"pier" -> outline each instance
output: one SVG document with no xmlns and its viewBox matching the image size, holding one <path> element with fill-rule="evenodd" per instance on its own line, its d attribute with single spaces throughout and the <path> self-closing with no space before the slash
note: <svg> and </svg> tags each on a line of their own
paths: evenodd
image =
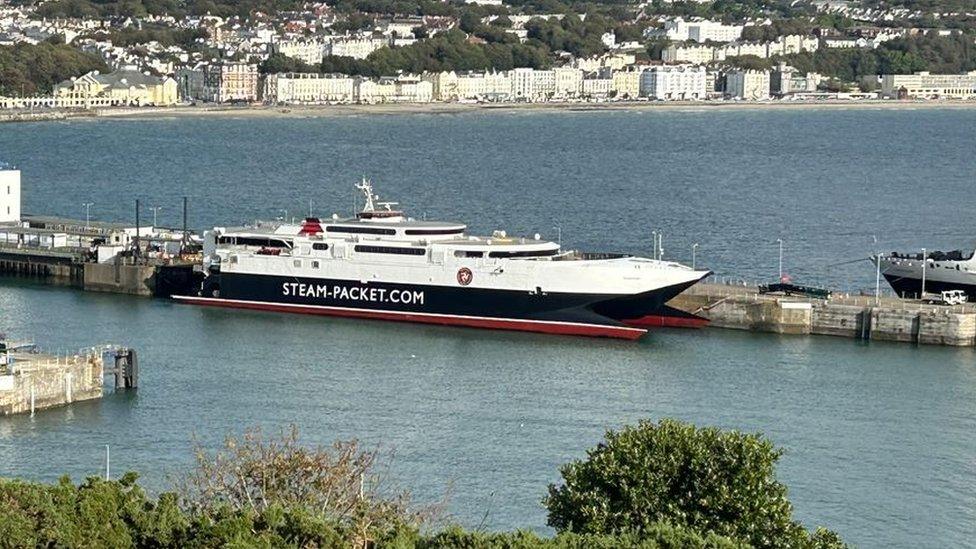
<svg viewBox="0 0 976 549">
<path fill-rule="evenodd" d="M 151 227 L 128 226 L 124 224 L 84 221 L 42 216 L 24 216 L 23 220 L 15 224 L 0 224 L 0 275 L 13 276 L 91 291 L 165 297 L 186 290 L 197 282 L 195 271 L 200 262 L 198 254 L 186 253 L 187 232 Z"/>
<path fill-rule="evenodd" d="M 768 294 L 760 294 L 757 287 L 719 284 L 701 283 L 689 289 L 669 302 L 671 306 L 709 319 L 711 327 L 785 334 L 827 335 L 865 340 L 905 342 L 914 344 L 971 347 L 976 346 L 976 304 L 949 306 L 937 305 L 891 297 L 836 295 L 824 299 Z"/>
<path fill-rule="evenodd" d="M 0 416 L 25 413 L 33 414 L 38 410 L 101 398 L 104 391 L 104 375 L 109 374 L 114 375 L 116 390 L 135 389 L 138 384 L 138 363 L 135 350 L 108 346 L 95 347 L 67 354 L 52 354 L 40 352 L 32 345 L 13 345 L 0 339 Z"/>
</svg>

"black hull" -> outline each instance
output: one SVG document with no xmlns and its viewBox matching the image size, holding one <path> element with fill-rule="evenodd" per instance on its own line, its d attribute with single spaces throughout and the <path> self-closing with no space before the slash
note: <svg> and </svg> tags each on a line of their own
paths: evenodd
<svg viewBox="0 0 976 549">
<path fill-rule="evenodd" d="M 197 303 L 210 305 L 385 319 L 573 334 L 634 338 L 646 332 L 627 321 L 652 315 L 657 311 L 669 314 L 664 303 L 694 283 L 681 284 L 623 298 L 610 294 L 555 293 L 425 285 L 412 285 L 325 279 L 315 279 L 229 273 L 224 273 L 206 278 Z M 187 301 L 194 298 L 178 298 Z"/>
<path fill-rule="evenodd" d="M 922 283 L 920 278 L 897 277 L 892 275 L 884 274 L 885 278 L 893 289 L 900 297 L 907 298 L 917 298 L 921 296 L 922 292 Z M 947 283 L 935 280 L 926 280 L 925 287 L 925 293 L 939 293 L 944 291 L 957 290 L 961 290 L 967 293 L 970 301 L 976 301 L 976 285 L 972 285 L 955 283 Z"/>
</svg>

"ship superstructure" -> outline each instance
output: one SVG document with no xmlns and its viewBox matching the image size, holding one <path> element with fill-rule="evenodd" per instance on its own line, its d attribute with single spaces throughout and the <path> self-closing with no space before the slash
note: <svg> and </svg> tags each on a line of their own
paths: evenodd
<svg viewBox="0 0 976 549">
<path fill-rule="evenodd" d="M 970 301 L 976 300 L 976 259 L 972 250 L 956 250 L 948 252 L 937 251 L 926 253 L 902 253 L 894 252 L 874 257 L 871 260 L 879 262 L 880 272 L 899 296 L 903 297 L 920 298 L 925 293 L 939 293 L 944 291 L 961 290 L 966 292 Z"/>
<path fill-rule="evenodd" d="M 648 326 L 666 324 L 661 317 L 675 313 L 663 304 L 709 274 L 676 263 L 619 254 L 595 254 L 561 250 L 560 244 L 534 238 L 511 237 L 499 230 L 488 236 L 468 236 L 465 224 L 411 219 L 391 203 L 380 202 L 366 179 L 357 186 L 365 195 L 365 207 L 353 218 L 322 220 L 309 217 L 300 224 L 283 223 L 235 229 L 217 228 L 205 234 L 205 267 L 208 272 L 198 296 L 173 296 L 182 301 L 206 305 L 576 335 L 587 335 L 634 339 L 645 333 Z"/>
</svg>

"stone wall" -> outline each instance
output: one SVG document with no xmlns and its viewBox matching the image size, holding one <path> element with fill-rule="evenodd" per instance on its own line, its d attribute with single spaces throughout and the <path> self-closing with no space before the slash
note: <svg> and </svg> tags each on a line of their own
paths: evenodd
<svg viewBox="0 0 976 549">
<path fill-rule="evenodd" d="M 0 371 L 0 415 L 30 413 L 32 396 L 36 410 L 68 404 L 73 402 L 101 398 L 103 390 L 103 361 L 100 354 L 93 353 L 65 358 L 60 358 L 38 355 L 32 358 L 28 355 L 18 355 L 19 360 Z"/>
</svg>

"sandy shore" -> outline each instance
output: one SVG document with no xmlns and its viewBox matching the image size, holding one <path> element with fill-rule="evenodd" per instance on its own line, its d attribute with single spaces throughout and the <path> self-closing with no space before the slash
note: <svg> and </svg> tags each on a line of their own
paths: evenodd
<svg viewBox="0 0 976 549">
<path fill-rule="evenodd" d="M 451 103 L 352 105 L 280 106 L 186 106 L 163 108 L 118 108 L 72 111 L 12 112 L 0 114 L 0 122 L 59 120 L 74 118 L 150 118 L 209 117 L 300 118 L 371 115 L 440 114 L 455 114 L 501 112 L 547 112 L 666 111 L 753 110 L 882 109 L 976 109 L 976 101 L 826 100 L 822 101 L 730 102 L 672 102 L 550 103 L 499 104 Z"/>
</svg>

